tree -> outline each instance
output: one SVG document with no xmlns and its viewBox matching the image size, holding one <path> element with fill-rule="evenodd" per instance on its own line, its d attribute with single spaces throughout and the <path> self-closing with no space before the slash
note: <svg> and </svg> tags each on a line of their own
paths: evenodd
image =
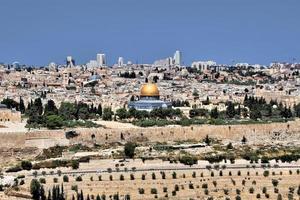
<svg viewBox="0 0 300 200">
<path fill-rule="evenodd" d="M 31 170 L 32 168 L 32 163 L 29 161 L 23 160 L 21 163 L 21 165 L 22 169 L 27 170 Z"/>
<path fill-rule="evenodd" d="M 126 157 L 133 158 L 134 156 L 136 145 L 135 143 L 131 142 L 127 142 L 125 145 L 124 149 L 124 153 Z"/>
<path fill-rule="evenodd" d="M 1 104 L 5 104 L 7 107 L 9 109 L 16 108 L 14 109 L 19 110 L 19 104 L 15 101 L 13 99 L 7 98 L 5 100 L 4 98 L 1 102 Z"/>
<path fill-rule="evenodd" d="M 128 116 L 127 110 L 125 108 L 121 108 L 117 110 L 116 109 L 116 114 L 119 118 L 119 119 L 123 120 L 121 119 L 126 119 Z"/>
<path fill-rule="evenodd" d="M 25 107 L 24 102 L 21 96 L 20 98 L 19 109 L 22 114 L 26 113 L 25 112 Z"/>
<path fill-rule="evenodd" d="M 102 116 L 102 106 L 103 105 L 99 104 L 97 110 L 97 114 L 98 112 L 99 116 Z"/>
<path fill-rule="evenodd" d="M 48 116 L 49 115 L 56 115 L 58 114 L 58 110 L 56 106 L 54 101 L 50 99 L 45 106 L 44 111 L 44 115 Z"/>
<path fill-rule="evenodd" d="M 66 102 L 62 102 L 58 111 L 59 115 L 65 120 L 72 120 L 76 119 L 76 114 L 77 110 L 74 103 Z"/>
<path fill-rule="evenodd" d="M 46 127 L 50 129 L 52 129 L 61 128 L 63 125 L 63 118 L 57 115 L 50 115 L 46 117 Z"/>
<path fill-rule="evenodd" d="M 244 135 L 241 141 L 243 143 L 241 144 L 246 144 L 247 140 L 247 139 Z"/>
<path fill-rule="evenodd" d="M 233 118 L 234 117 L 236 113 L 235 112 L 234 104 L 233 103 L 229 101 L 228 103 L 227 101 L 226 114 L 228 117 L 229 118 Z"/>
<path fill-rule="evenodd" d="M 103 120 L 110 121 L 112 120 L 112 115 L 114 114 L 109 106 L 108 108 L 104 108 L 103 110 L 102 117 Z"/>
<path fill-rule="evenodd" d="M 257 109 L 252 109 L 250 112 L 250 119 L 256 120 L 261 118 L 262 117 L 261 112 Z"/>
<path fill-rule="evenodd" d="M 210 114 L 211 118 L 216 119 L 219 117 L 219 113 L 217 107 L 213 108 L 215 109 L 212 109 Z"/>
<path fill-rule="evenodd" d="M 72 169 L 78 169 L 79 167 L 79 161 L 77 160 L 72 160 L 71 165 Z"/>
<path fill-rule="evenodd" d="M 30 192 L 32 196 L 32 199 L 35 200 L 39 200 L 40 198 L 41 190 L 41 186 L 38 180 L 34 179 L 33 178 L 30 184 Z"/>
</svg>

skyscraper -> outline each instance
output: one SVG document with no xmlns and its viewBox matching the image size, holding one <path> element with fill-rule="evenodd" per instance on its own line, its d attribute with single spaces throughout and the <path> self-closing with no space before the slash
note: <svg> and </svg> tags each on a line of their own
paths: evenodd
<svg viewBox="0 0 300 200">
<path fill-rule="evenodd" d="M 119 57 L 118 60 L 118 66 L 123 66 L 124 64 L 124 58 L 123 57 Z"/>
<path fill-rule="evenodd" d="M 66 64 L 68 68 L 74 67 L 75 65 L 75 60 L 71 57 L 73 56 L 67 56 L 66 60 Z"/>
<path fill-rule="evenodd" d="M 97 54 L 97 63 L 99 67 L 106 66 L 106 61 L 105 54 Z"/>
<path fill-rule="evenodd" d="M 178 50 L 177 50 L 174 55 L 174 65 L 176 65 L 180 66 L 181 64 L 181 52 Z"/>
</svg>

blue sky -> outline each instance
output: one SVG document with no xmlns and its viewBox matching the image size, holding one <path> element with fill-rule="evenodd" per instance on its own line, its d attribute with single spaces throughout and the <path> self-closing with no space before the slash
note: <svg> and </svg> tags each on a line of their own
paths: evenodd
<svg viewBox="0 0 300 200">
<path fill-rule="evenodd" d="M 189 65 L 193 60 L 214 60 L 219 63 L 244 62 L 268 64 L 273 61 L 291 61 L 293 57 L 300 63 L 300 47 L 299 43 L 300 31 L 300 0 L 294 0 L 144 0 L 10 0 L 0 0 L 0 62 L 10 63 L 14 61 L 29 64 L 44 65 L 50 62 L 63 63 L 66 55 L 72 55 L 78 63 L 84 63 L 91 59 L 95 59 L 97 53 L 102 52 L 107 54 L 109 64 L 117 62 L 117 57 L 122 56 L 127 60 L 140 63 L 151 63 L 156 59 L 172 56 L 176 49 L 182 50 L 184 63 Z"/>
</svg>

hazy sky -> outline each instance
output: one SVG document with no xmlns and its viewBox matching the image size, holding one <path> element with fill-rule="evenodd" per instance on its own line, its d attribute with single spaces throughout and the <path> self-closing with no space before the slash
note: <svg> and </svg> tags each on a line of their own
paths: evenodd
<svg viewBox="0 0 300 200">
<path fill-rule="evenodd" d="M 157 59 L 172 56 L 177 49 L 182 51 L 184 63 L 188 65 L 195 60 L 206 60 L 211 59 L 220 63 L 243 62 L 268 64 L 273 61 L 290 61 L 294 58 L 300 63 L 300 0 L 0 0 L 0 62 L 10 63 L 14 61 L 29 64 L 44 65 L 50 62 L 63 63 L 66 56 L 71 54 L 78 63 L 84 63 L 96 57 L 96 53 L 102 52 L 106 53 L 109 64 L 117 62 L 117 57 L 122 56 L 127 60 L 140 63 L 151 63 Z"/>
</svg>

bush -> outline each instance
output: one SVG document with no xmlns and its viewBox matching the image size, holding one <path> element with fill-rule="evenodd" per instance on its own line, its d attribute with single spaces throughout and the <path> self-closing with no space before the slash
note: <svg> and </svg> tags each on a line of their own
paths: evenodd
<svg viewBox="0 0 300 200">
<path fill-rule="evenodd" d="M 139 195 L 140 194 L 144 194 L 145 192 L 143 188 L 138 188 Z"/>
<path fill-rule="evenodd" d="M 151 194 L 157 194 L 157 189 L 155 188 L 151 188 Z"/>
<path fill-rule="evenodd" d="M 270 176 L 269 175 L 269 170 L 268 172 L 267 170 L 263 172 L 263 176 L 266 177 Z"/>
<path fill-rule="evenodd" d="M 21 162 L 21 166 L 23 170 L 31 170 L 32 168 L 32 163 L 29 161 L 24 160 Z"/>
<path fill-rule="evenodd" d="M 177 176 L 176 172 L 173 172 L 172 174 L 172 178 L 175 179 L 177 178 Z"/>
<path fill-rule="evenodd" d="M 22 171 L 22 168 L 19 166 L 14 166 L 12 167 L 7 169 L 6 172 L 8 173 L 13 172 L 17 172 Z"/>
<path fill-rule="evenodd" d="M 125 145 L 124 149 L 124 153 L 126 157 L 133 158 L 134 156 L 136 145 L 136 144 L 131 142 L 127 142 Z"/>
<path fill-rule="evenodd" d="M 64 175 L 63 178 L 63 182 L 69 182 L 69 177 L 66 175 Z"/>
<path fill-rule="evenodd" d="M 278 187 L 277 186 L 279 182 L 278 180 L 274 179 L 272 179 L 272 183 L 274 187 Z"/>
<path fill-rule="evenodd" d="M 72 169 L 78 169 L 79 167 L 79 161 L 77 160 L 72 160 L 71 165 Z"/>
<path fill-rule="evenodd" d="M 82 177 L 81 176 L 77 176 L 79 177 L 75 177 L 77 178 L 75 179 L 77 182 L 81 182 L 82 181 Z"/>
<path fill-rule="evenodd" d="M 46 182 L 45 178 L 40 178 L 39 181 L 40 183 L 45 184 L 46 184 Z"/>
<path fill-rule="evenodd" d="M 254 192 L 254 188 L 252 187 L 249 189 L 249 193 L 253 194 Z"/>
<path fill-rule="evenodd" d="M 180 163 L 182 163 L 186 165 L 190 165 L 190 166 L 197 163 L 197 158 L 195 156 L 185 155 L 179 158 L 181 159 L 179 159 Z"/>
<path fill-rule="evenodd" d="M 53 182 L 56 183 L 58 182 L 58 178 L 54 177 L 56 178 L 53 178 Z"/>
<path fill-rule="evenodd" d="M 77 192 L 78 190 L 78 186 L 76 185 L 72 185 L 71 187 L 71 191 L 72 190 Z"/>
</svg>

